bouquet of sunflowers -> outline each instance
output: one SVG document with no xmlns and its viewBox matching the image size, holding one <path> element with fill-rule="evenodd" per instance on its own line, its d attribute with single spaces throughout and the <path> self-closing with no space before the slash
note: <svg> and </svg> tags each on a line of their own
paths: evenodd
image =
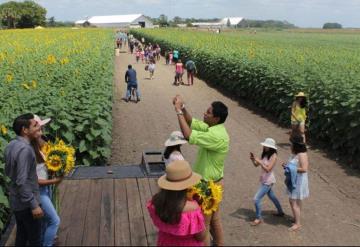
<svg viewBox="0 0 360 247">
<path fill-rule="evenodd" d="M 202 180 L 199 183 L 188 189 L 187 196 L 188 200 L 196 200 L 200 206 L 202 210 L 205 215 L 210 215 L 218 209 L 218 206 L 222 199 L 222 186 L 218 184 L 216 184 L 212 181 L 208 181 Z"/>
<path fill-rule="evenodd" d="M 69 174 L 74 168 L 75 162 L 75 149 L 71 146 L 66 145 L 62 140 L 57 139 L 54 143 L 49 142 L 44 145 L 41 150 L 45 157 L 45 164 L 48 170 L 53 176 L 58 177 L 62 177 Z M 59 190 L 57 185 L 55 185 L 52 190 L 52 200 L 58 213 L 60 213 Z"/>
<path fill-rule="evenodd" d="M 61 177 L 70 173 L 74 169 L 75 159 L 75 149 L 71 146 L 66 145 L 62 140 L 57 139 L 54 144 L 49 142 L 43 146 L 42 151 L 45 156 L 45 164 L 48 170 L 53 173 L 57 177 Z"/>
</svg>

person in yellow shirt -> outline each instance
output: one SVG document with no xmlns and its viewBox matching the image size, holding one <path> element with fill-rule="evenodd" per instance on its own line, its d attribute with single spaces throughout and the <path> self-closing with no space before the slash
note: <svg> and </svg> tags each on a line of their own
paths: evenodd
<svg viewBox="0 0 360 247">
<path fill-rule="evenodd" d="M 306 143 L 305 132 L 305 124 L 307 116 L 306 113 L 307 100 L 305 95 L 303 92 L 299 92 L 296 96 L 295 94 L 295 100 L 292 105 L 291 110 L 291 121 L 292 131 L 291 135 L 293 136 L 295 134 L 299 133 L 303 137 L 304 143 Z"/>
</svg>

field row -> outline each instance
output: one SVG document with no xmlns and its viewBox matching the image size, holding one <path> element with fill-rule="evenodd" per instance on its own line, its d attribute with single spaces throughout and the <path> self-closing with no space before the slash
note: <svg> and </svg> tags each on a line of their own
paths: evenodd
<svg viewBox="0 0 360 247">
<path fill-rule="evenodd" d="M 350 162 L 355 163 L 356 157 L 360 157 L 360 40 L 357 34 L 340 34 L 269 32 L 260 32 L 255 35 L 244 32 L 232 32 L 219 35 L 210 33 L 169 29 L 157 30 L 132 30 L 133 34 L 139 38 L 144 37 L 146 41 L 160 44 L 163 51 L 177 48 L 184 60 L 191 58 L 197 63 L 199 77 L 238 96 L 247 100 L 276 116 L 282 124 L 290 125 L 290 107 L 296 93 L 303 90 L 308 96 L 309 104 L 309 118 L 307 124 L 311 138 L 317 138 L 328 144 L 330 148 L 348 156 Z"/>
</svg>

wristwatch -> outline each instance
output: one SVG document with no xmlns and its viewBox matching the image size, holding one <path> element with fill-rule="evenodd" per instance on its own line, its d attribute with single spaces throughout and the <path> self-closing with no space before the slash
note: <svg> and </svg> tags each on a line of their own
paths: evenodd
<svg viewBox="0 0 360 247">
<path fill-rule="evenodd" d="M 179 115 L 183 115 L 183 112 L 180 110 L 175 112 L 177 113 L 175 114 Z"/>
</svg>

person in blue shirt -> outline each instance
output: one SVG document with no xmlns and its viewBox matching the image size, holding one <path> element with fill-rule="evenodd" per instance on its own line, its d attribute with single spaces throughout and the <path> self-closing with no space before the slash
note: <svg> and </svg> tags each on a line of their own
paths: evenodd
<svg viewBox="0 0 360 247">
<path fill-rule="evenodd" d="M 133 89 L 136 93 L 137 102 L 140 101 L 140 92 L 138 88 L 138 84 L 136 72 L 132 67 L 132 65 L 128 65 L 128 70 L 126 71 L 125 78 L 125 83 L 127 83 L 127 90 L 125 98 L 126 103 L 127 102 L 131 99 L 131 94 Z"/>
</svg>

